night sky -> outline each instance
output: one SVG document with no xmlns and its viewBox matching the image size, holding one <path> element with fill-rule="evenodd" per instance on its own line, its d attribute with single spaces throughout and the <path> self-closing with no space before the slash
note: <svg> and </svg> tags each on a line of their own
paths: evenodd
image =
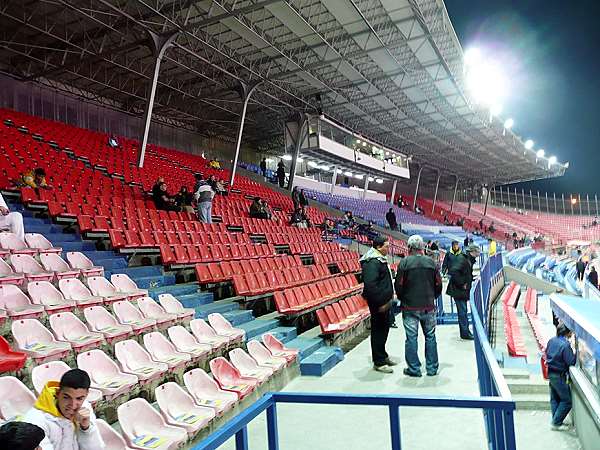
<svg viewBox="0 0 600 450">
<path fill-rule="evenodd" d="M 527 184 L 525 188 L 558 193 L 600 193 L 600 2 L 587 0 L 562 1 L 554 0 L 516 1 L 502 0 L 445 0 L 450 17 L 464 50 L 474 46 L 481 48 L 484 54 L 493 52 L 499 54 L 511 83 L 511 95 L 504 104 L 502 118 L 512 117 L 515 121 L 514 130 L 516 134 L 535 141 L 535 149 L 545 148 L 547 155 L 555 155 L 560 162 L 570 161 L 570 165 L 564 177 Z"/>
</svg>

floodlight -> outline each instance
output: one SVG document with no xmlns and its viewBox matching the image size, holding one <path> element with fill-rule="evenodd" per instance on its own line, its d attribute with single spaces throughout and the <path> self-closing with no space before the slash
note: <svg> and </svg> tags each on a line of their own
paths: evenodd
<svg viewBox="0 0 600 450">
<path fill-rule="evenodd" d="M 344 172 L 340 169 L 337 169 L 337 174 L 341 174 Z"/>
<path fill-rule="evenodd" d="M 319 164 L 313 161 L 310 161 L 307 163 L 309 167 L 315 168 L 319 167 Z"/>
<path fill-rule="evenodd" d="M 543 158 L 545 155 L 545 151 L 544 149 L 540 149 L 536 152 L 536 156 L 539 158 Z"/>
<path fill-rule="evenodd" d="M 525 143 L 525 148 L 529 150 L 533 148 L 534 144 L 534 141 L 530 139 L 528 139 Z"/>
<path fill-rule="evenodd" d="M 269 163 L 271 163 L 275 161 L 271 158 L 266 158 L 266 162 Z"/>
<path fill-rule="evenodd" d="M 362 142 L 363 147 L 366 147 L 367 145 L 367 143 L 366 142 Z"/>
<path fill-rule="evenodd" d="M 353 174 L 352 173 L 347 171 L 348 172 L 344 172 L 344 175 L 348 177 L 352 177 Z"/>
<path fill-rule="evenodd" d="M 557 158 L 555 156 L 551 156 L 548 161 L 550 165 L 552 165 L 556 163 L 557 162 Z"/>
<path fill-rule="evenodd" d="M 358 138 L 356 141 L 357 144 L 360 144 L 361 142 L 360 138 L 359 140 Z"/>
<path fill-rule="evenodd" d="M 502 106 L 499 104 L 494 104 L 490 109 L 490 114 L 492 117 L 496 117 L 500 115 L 502 111 Z"/>
<path fill-rule="evenodd" d="M 364 179 L 364 175 L 362 174 L 355 174 L 354 176 L 355 178 L 360 180 Z"/>
<path fill-rule="evenodd" d="M 379 178 L 378 177 L 375 181 L 376 183 L 381 184 L 383 183 L 383 179 Z"/>
<path fill-rule="evenodd" d="M 298 163 L 302 163 L 304 161 L 303 158 L 299 157 L 298 156 L 297 161 Z"/>
<path fill-rule="evenodd" d="M 467 50 L 466 50 L 463 57 L 464 63 L 467 65 L 471 65 L 480 62 L 481 58 L 481 53 L 479 49 L 477 48 L 471 48 Z"/>
<path fill-rule="evenodd" d="M 369 183 L 370 182 L 374 181 L 374 178 L 369 176 L 368 179 Z"/>
<path fill-rule="evenodd" d="M 512 128 L 514 124 L 514 121 L 511 117 L 504 122 L 504 128 L 506 129 L 510 129 Z"/>
<path fill-rule="evenodd" d="M 282 156 L 282 160 L 283 159 L 287 161 L 289 161 L 293 159 L 294 158 L 290 155 L 286 154 Z"/>
<path fill-rule="evenodd" d="M 330 169 L 330 167 L 326 165 L 322 165 L 321 164 L 320 169 L 324 171 L 329 171 Z"/>
<path fill-rule="evenodd" d="M 575 198 L 571 198 L 571 204 L 575 205 L 577 203 L 577 199 Z"/>
</svg>

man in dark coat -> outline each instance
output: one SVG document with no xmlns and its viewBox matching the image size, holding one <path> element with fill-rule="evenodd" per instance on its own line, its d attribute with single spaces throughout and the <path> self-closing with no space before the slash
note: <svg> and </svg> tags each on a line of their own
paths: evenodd
<svg viewBox="0 0 600 450">
<path fill-rule="evenodd" d="M 390 245 L 386 237 L 378 236 L 373 239 L 372 248 L 360 258 L 364 285 L 363 296 L 368 304 L 371 315 L 371 347 L 374 370 L 384 373 L 394 373 L 391 367 L 397 364 L 390 359 L 385 347 L 390 327 L 390 319 L 389 314 L 394 294 L 391 272 L 386 257 Z"/>
<path fill-rule="evenodd" d="M 292 190 L 291 198 L 292 198 L 293 203 L 294 211 L 300 209 L 300 189 L 296 185 Z"/>
<path fill-rule="evenodd" d="M 461 250 L 458 241 L 452 241 L 450 251 L 447 252 L 444 258 L 442 265 L 442 272 L 444 275 L 448 273 L 451 267 L 455 264 L 458 257 L 461 253 Z"/>
<path fill-rule="evenodd" d="M 454 299 L 457 308 L 460 338 L 466 340 L 473 340 L 473 335 L 469 329 L 468 320 L 467 303 L 470 297 L 470 292 L 473 279 L 472 269 L 478 255 L 479 257 L 480 249 L 476 244 L 472 244 L 465 248 L 464 252 L 457 256 L 454 264 L 449 269 L 450 278 L 446 293 Z"/>
<path fill-rule="evenodd" d="M 282 189 L 285 185 L 285 175 L 286 177 L 285 166 L 282 160 L 278 164 L 278 165 L 276 173 L 279 185 Z"/>
<path fill-rule="evenodd" d="M 260 169 L 263 177 L 266 177 L 267 163 L 266 158 L 263 158 L 260 163 Z"/>
<path fill-rule="evenodd" d="M 593 265 L 592 265 L 589 273 L 588 276 L 588 280 L 597 290 L 598 288 L 598 273 Z"/>
<path fill-rule="evenodd" d="M 395 214 L 393 210 L 393 208 L 389 208 L 388 212 L 386 214 L 386 220 L 390 226 L 391 231 L 392 230 L 396 230 L 397 228 L 397 219 Z"/>
<path fill-rule="evenodd" d="M 581 250 L 577 250 L 578 259 L 577 260 L 576 264 L 577 278 L 579 281 L 583 281 L 586 267 L 586 264 L 583 258 Z"/>
</svg>

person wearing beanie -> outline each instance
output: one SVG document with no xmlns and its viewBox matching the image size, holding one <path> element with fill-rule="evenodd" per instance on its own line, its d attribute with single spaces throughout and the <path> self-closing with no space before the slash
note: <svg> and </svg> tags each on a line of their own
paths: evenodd
<svg viewBox="0 0 600 450">
<path fill-rule="evenodd" d="M 44 431 L 36 425 L 23 422 L 14 421 L 12 422 L 8 422 L 0 427 L 0 449 L 21 450 L 42 450 L 41 443 L 45 437 Z"/>
<path fill-rule="evenodd" d="M 470 298 L 470 294 L 473 277 L 473 267 L 480 252 L 480 248 L 474 244 L 469 244 L 461 254 L 457 256 L 452 266 L 447 270 L 450 277 L 446 292 L 455 302 L 457 310 L 460 338 L 464 340 L 473 340 L 473 336 L 469 328 L 467 304 Z"/>
<path fill-rule="evenodd" d="M 399 263 L 395 281 L 395 290 L 400 303 L 406 338 L 405 343 L 405 358 L 407 365 L 403 372 L 406 376 L 421 377 L 421 363 L 418 356 L 418 331 L 420 326 L 425 337 L 425 350 L 426 370 L 427 376 L 434 376 L 438 374 L 439 365 L 435 332 L 437 320 L 435 306 L 436 299 L 442 294 L 442 280 L 435 263 L 431 258 L 424 255 L 425 245 L 421 236 L 413 235 L 408 240 L 409 255 Z"/>
<path fill-rule="evenodd" d="M 391 271 L 386 257 L 388 253 L 389 245 L 388 239 L 383 236 L 376 236 L 372 242 L 372 248 L 360 258 L 363 278 L 363 296 L 367 302 L 371 315 L 371 347 L 374 370 L 384 373 L 393 373 L 392 366 L 397 364 L 390 359 L 385 347 L 390 329 L 390 310 L 394 294 Z"/>
</svg>

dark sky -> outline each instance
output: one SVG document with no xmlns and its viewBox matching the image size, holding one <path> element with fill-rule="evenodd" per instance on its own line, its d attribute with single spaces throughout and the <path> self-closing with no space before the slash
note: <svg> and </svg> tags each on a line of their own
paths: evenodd
<svg viewBox="0 0 600 450">
<path fill-rule="evenodd" d="M 559 193 L 600 193 L 600 2 L 587 0 L 560 1 L 556 0 L 445 0 L 448 12 L 464 50 L 474 46 L 498 53 L 502 58 L 511 81 L 511 96 L 504 105 L 503 118 L 512 117 L 515 121 L 514 131 L 525 139 L 532 138 L 536 143 L 534 149 L 544 148 L 547 155 L 555 155 L 559 161 L 570 161 L 570 166 L 563 178 L 532 183 L 534 189 Z"/>
</svg>

